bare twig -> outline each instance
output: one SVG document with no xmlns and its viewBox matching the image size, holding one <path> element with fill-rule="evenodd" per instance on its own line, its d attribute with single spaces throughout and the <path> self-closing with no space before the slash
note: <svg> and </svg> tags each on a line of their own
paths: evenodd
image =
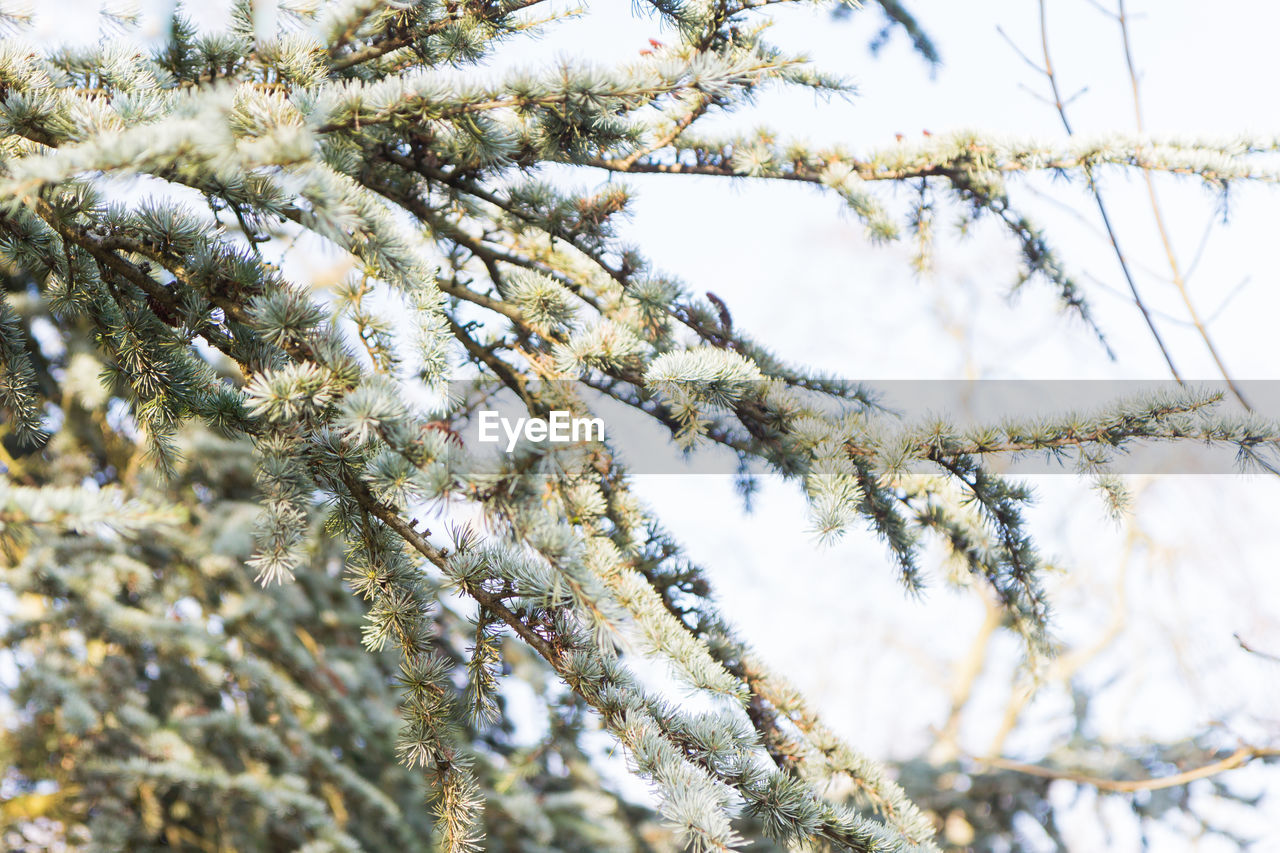
<svg viewBox="0 0 1280 853">
<path fill-rule="evenodd" d="M 1164 359 L 1174 378 L 1181 384 L 1183 379 L 1159 330 L 1149 309 L 1141 295 L 1125 255 L 1121 248 L 1106 205 L 1093 173 L 1092 167 L 1085 163 L 1083 170 L 1097 206 L 1106 231 L 1132 296 Z M 1044 65 L 1043 70 L 1051 89 L 1055 106 L 1064 128 L 1069 136 L 1075 134 L 1067 114 L 1050 56 L 1046 0 L 1039 0 L 1039 7 Z"/>
<path fill-rule="evenodd" d="M 1280 757 L 1280 749 L 1242 746 L 1229 755 L 1217 761 L 1170 776 L 1128 780 L 1115 780 L 1074 771 L 1018 762 L 1001 758 L 985 758 L 975 759 L 978 763 L 998 769 L 1007 770 L 1046 779 L 1061 779 L 1092 787 L 1102 791 L 1121 793 L 1156 790 L 1178 787 L 1241 767 L 1254 760 Z"/>
<path fill-rule="evenodd" d="M 637 149 L 618 162 L 619 169 L 627 170 L 640 159 L 671 144 L 715 103 L 714 98 L 706 95 L 699 95 L 696 105 L 684 115 L 674 122 L 672 128 L 666 133 L 649 144 Z"/>
<path fill-rule="evenodd" d="M 1210 324 L 1219 317 L 1234 300 L 1252 281 L 1252 276 L 1246 276 L 1234 287 L 1214 310 L 1206 320 L 1206 324 Z"/>
<path fill-rule="evenodd" d="M 1004 610 L 988 596 L 984 596 L 985 611 L 984 617 L 964 658 L 960 661 L 951 690 L 951 704 L 947 718 L 937 735 L 931 758 L 938 764 L 952 760 L 959 755 L 958 738 L 963 714 L 971 699 L 973 687 L 985 668 L 992 637 L 1003 622 Z"/>
<path fill-rule="evenodd" d="M 1280 663 L 1280 655 L 1260 650 L 1246 641 L 1236 632 L 1233 636 L 1240 648 L 1247 652 L 1258 656 L 1273 663 Z"/>
<path fill-rule="evenodd" d="M 1145 166 L 1142 170 L 1150 201 L 1155 224 L 1167 258 L 1173 281 L 1179 292 L 1192 323 L 1203 341 L 1220 373 L 1235 397 L 1249 412 L 1253 409 L 1229 373 L 1216 346 L 1190 297 L 1185 277 L 1181 269 L 1172 245 L 1151 172 Z M 1125 58 L 1131 84 L 1136 126 L 1140 134 L 1144 131 L 1139 79 L 1134 60 L 1124 0 L 1118 0 L 1117 20 L 1121 31 Z"/>
<path fill-rule="evenodd" d="M 1056 658 L 1051 663 L 1045 679 L 1067 685 L 1083 667 L 1107 650 L 1124 631 L 1127 623 L 1127 591 L 1128 577 L 1140 534 L 1135 522 L 1130 520 L 1125 542 L 1125 548 L 1115 580 L 1110 618 L 1107 626 L 1092 644 L 1071 651 Z M 988 749 L 988 757 L 997 756 L 1019 722 L 1022 714 L 1035 694 L 1035 682 L 1029 678 L 1014 684 L 1000 725 Z"/>
</svg>

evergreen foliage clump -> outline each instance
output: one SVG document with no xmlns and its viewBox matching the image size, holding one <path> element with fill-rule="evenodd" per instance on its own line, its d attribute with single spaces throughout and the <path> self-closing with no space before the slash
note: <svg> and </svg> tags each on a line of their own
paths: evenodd
<svg viewBox="0 0 1280 853">
<path fill-rule="evenodd" d="M 1235 447 L 1244 461 L 1270 466 L 1280 429 L 1258 416 L 1224 416 L 1218 395 L 1194 391 L 1122 401 L 1107 411 L 971 429 L 944 422 L 903 423 L 867 390 L 790 366 L 735 325 L 725 303 L 664 274 L 618 235 L 631 198 L 622 179 L 592 190 L 567 189 L 563 175 L 655 173 L 806 182 L 832 191 L 879 241 L 925 225 L 895 213 L 884 188 L 905 185 L 1006 229 L 1030 278 L 1052 286 L 1066 310 L 1092 323 L 1088 302 L 1040 228 L 1014 207 L 1006 185 L 1029 171 L 1082 177 L 1113 168 L 1177 172 L 1215 187 L 1274 179 L 1275 140 L 1101 138 L 1057 144 L 965 134 L 859 152 L 786 141 L 775 129 L 737 135 L 703 129 L 775 87 L 800 87 L 838 98 L 851 87 L 767 41 L 754 0 L 651 0 L 640 7 L 663 24 L 670 40 L 608 68 L 566 60 L 557 68 L 494 73 L 484 64 L 557 19 L 536 0 L 285 2 L 275 30 L 244 0 L 219 32 L 197 29 L 177 10 L 162 44 L 147 55 L 125 34 L 75 52 L 26 45 L 20 19 L 0 47 L 0 406 L 7 473 L 0 485 L 0 580 L 14 603 L 4 632 L 21 670 L 7 745 L 9 847 L 58 842 L 97 849 L 506 850 L 826 849 L 860 851 L 936 850 L 936 817 L 955 805 L 935 780 L 946 768 L 904 768 L 900 778 L 847 743 L 735 631 L 706 578 L 638 497 L 608 440 L 565 451 L 527 443 L 495 465 L 458 439 L 480 408 L 503 394 L 537 417 L 562 409 L 586 416 L 606 397 L 668 430 L 679 447 L 727 449 L 743 467 L 789 477 L 805 494 L 822 538 L 867 526 L 881 539 L 907 591 L 925 586 L 922 548 L 937 542 L 994 598 L 1032 663 L 1054 653 L 1041 555 L 1024 520 L 1029 490 L 992 470 L 992 459 L 1059 454 L 1104 484 L 1111 459 L 1142 441 L 1199 441 Z M 326 287 L 291 277 L 287 253 L 321 246 L 350 258 L 350 270 Z M 626 799 L 601 773 L 601 730 L 653 791 L 653 808 Z M 1015 839 L 1014 816 L 1044 790 L 1026 785 L 973 819 L 990 839 Z M 938 57 L 923 29 L 900 3 L 879 0 L 886 39 L 901 31 L 929 63 Z M 639 655 L 666 662 L 671 678 L 699 701 L 677 702 L 634 669 Z M 515 728 L 540 713 L 548 732 L 537 747 L 521 746 Z M 535 712 L 515 705 L 516 681 L 540 696 Z M 443 507 L 451 523 L 422 522 Z"/>
</svg>

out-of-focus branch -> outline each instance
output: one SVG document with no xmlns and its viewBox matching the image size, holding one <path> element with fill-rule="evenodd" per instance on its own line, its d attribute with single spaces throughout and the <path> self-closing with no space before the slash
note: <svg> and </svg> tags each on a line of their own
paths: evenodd
<svg viewBox="0 0 1280 853">
<path fill-rule="evenodd" d="M 1280 663 L 1280 655 L 1275 654 L 1264 651 L 1257 648 L 1245 640 L 1237 633 L 1233 636 L 1240 648 L 1247 652 L 1258 656 L 1273 663 Z"/>
<path fill-rule="evenodd" d="M 1189 294 L 1186 278 L 1177 259 L 1165 221 L 1152 174 L 1149 169 L 1143 168 L 1142 172 L 1150 200 L 1154 221 L 1168 261 L 1173 282 L 1178 290 L 1193 325 L 1204 343 L 1220 373 L 1236 398 L 1247 410 L 1253 409 L 1229 373 L 1219 352 Z M 1139 81 L 1133 54 L 1124 0 L 1118 0 L 1118 13 L 1116 17 L 1121 31 L 1125 58 L 1131 84 L 1136 128 L 1140 134 L 1145 132 Z"/>
<path fill-rule="evenodd" d="M 1107 627 L 1090 646 L 1065 653 L 1054 659 L 1045 679 L 1064 683 L 1069 682 L 1078 671 L 1108 648 L 1122 633 L 1127 621 L 1127 579 L 1131 562 L 1140 534 L 1134 522 L 1130 521 L 1125 544 L 1125 549 L 1116 578 L 1111 616 Z M 1035 694 L 1035 684 L 1030 679 L 1014 684 L 1000 725 L 988 749 L 988 756 L 997 757 L 1017 725 L 1023 712 Z"/>
<path fill-rule="evenodd" d="M 1147 305 L 1141 295 L 1124 253 L 1121 248 L 1106 205 L 1090 165 L 1086 164 L 1083 168 L 1090 190 L 1094 198 L 1109 239 L 1135 303 L 1139 309 L 1172 375 L 1180 383 L 1184 382 L 1181 375 Z M 1046 0 L 1039 0 L 1042 50 L 1044 65 L 1042 70 L 1050 85 L 1054 106 L 1068 135 L 1075 135 L 1066 110 L 1066 104 L 1061 95 L 1057 77 L 1050 57 Z"/>
<path fill-rule="evenodd" d="M 1127 780 L 1108 779 L 1074 771 L 1018 762 L 1000 758 L 980 758 L 975 760 L 982 764 L 998 769 L 1011 771 L 1047 779 L 1061 779 L 1092 787 L 1102 791 L 1125 793 L 1164 789 L 1181 786 L 1241 767 L 1254 760 L 1280 757 L 1280 749 L 1242 746 L 1220 760 L 1170 776 Z"/>
<path fill-rule="evenodd" d="M 990 596 L 984 596 L 985 611 L 983 619 L 965 656 L 958 664 L 951 691 L 951 703 L 947 718 L 937 735 L 930 757 L 936 763 L 941 764 L 955 759 L 960 753 L 958 742 L 959 731 L 964 711 L 970 700 L 974 686 L 984 669 L 989 652 L 991 639 L 1003 621 L 1004 611 Z"/>
</svg>

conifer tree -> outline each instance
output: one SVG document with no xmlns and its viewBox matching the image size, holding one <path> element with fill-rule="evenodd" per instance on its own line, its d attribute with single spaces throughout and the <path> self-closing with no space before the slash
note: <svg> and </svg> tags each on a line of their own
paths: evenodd
<svg viewBox="0 0 1280 853">
<path fill-rule="evenodd" d="M 252 2 L 239 0 L 222 30 L 201 30 L 177 10 L 160 47 L 144 53 L 127 29 L 79 52 L 28 44 L 17 16 L 0 48 L 0 250 L 6 269 L 0 315 L 0 403 L 6 476 L 0 484 L 0 559 L 12 606 L 5 637 L 20 671 L 7 747 L 6 846 L 218 850 L 738 850 L 936 851 L 939 817 L 959 808 L 990 850 L 1017 843 L 1015 816 L 1041 808 L 1047 784 L 1010 770 L 961 795 L 937 782 L 948 768 L 925 762 L 887 769 L 842 740 L 736 631 L 698 567 L 633 491 L 628 471 L 608 438 L 557 446 L 524 441 L 495 463 L 461 437 L 493 400 L 514 400 L 528 417 L 595 415 L 605 399 L 658 426 L 690 453 L 719 452 L 797 484 L 822 539 L 870 527 L 908 593 L 925 584 L 924 546 L 940 543 L 992 600 L 1032 664 L 1053 654 L 1042 559 L 1024 517 L 1028 488 L 993 471 L 993 460 L 1037 454 L 1060 455 L 1121 499 L 1108 464 L 1142 442 L 1191 441 L 1234 447 L 1243 463 L 1273 469 L 1280 428 L 1255 414 L 1228 414 L 1219 394 L 1194 390 L 1118 401 L 1107 410 L 981 427 L 902 422 L 868 389 L 792 366 L 733 322 L 730 305 L 658 270 L 618 233 L 631 200 L 625 179 L 579 191 L 563 175 L 652 173 L 811 183 L 838 196 L 877 241 L 925 227 L 923 206 L 904 219 L 885 198 L 902 185 L 1004 227 L 1031 279 L 1053 289 L 1066 311 L 1092 325 L 1090 305 L 1045 233 L 1012 204 L 1007 184 L 1032 171 L 1086 179 L 1111 168 L 1176 173 L 1215 187 L 1274 179 L 1275 139 L 1074 138 L 1060 144 L 963 134 L 856 151 L 790 142 L 776 129 L 729 133 L 723 120 L 769 89 L 795 86 L 838 98 L 850 84 L 769 43 L 754 0 L 651 0 L 638 6 L 670 35 L 608 67 L 566 59 L 559 67 L 490 74 L 483 63 L 559 19 L 538 0 L 286 2 L 272 26 Z M 350 273 L 327 289 L 289 277 L 286 254 L 321 245 L 351 259 Z M 842 11 L 885 18 L 883 38 L 907 37 L 926 63 L 938 58 L 925 30 L 901 3 L 879 0 Z M 601 773 L 599 731 L 654 794 L 651 807 L 623 797 Z M 536 748 L 518 746 L 510 682 L 532 686 L 548 733 Z M 636 658 L 656 658 L 697 702 L 678 702 L 635 673 Z M 1184 809 L 1176 797 L 1144 808 Z M 1237 761 L 1276 758 L 1260 748 Z M 1123 758 L 1150 767 L 1165 756 Z"/>
</svg>

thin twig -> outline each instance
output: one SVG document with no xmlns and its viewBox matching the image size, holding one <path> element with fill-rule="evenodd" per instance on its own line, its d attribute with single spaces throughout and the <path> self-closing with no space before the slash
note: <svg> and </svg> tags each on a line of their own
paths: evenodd
<svg viewBox="0 0 1280 853">
<path fill-rule="evenodd" d="M 1280 663 L 1280 655 L 1260 650 L 1246 641 L 1236 632 L 1233 636 L 1240 648 L 1245 651 L 1258 656 L 1273 663 Z"/>
<path fill-rule="evenodd" d="M 1254 410 L 1229 373 L 1217 348 L 1198 312 L 1191 298 L 1168 232 L 1152 175 L 1149 169 L 1143 167 L 1142 172 L 1149 196 L 1155 224 L 1169 264 L 1173 282 L 1177 288 L 1193 324 L 1209 352 L 1221 375 L 1237 400 L 1249 411 Z M 1117 20 L 1121 31 L 1125 58 L 1131 85 L 1136 126 L 1139 133 L 1144 133 L 1144 125 L 1139 80 L 1133 56 L 1124 0 L 1118 0 Z"/>
<path fill-rule="evenodd" d="M 1061 770 L 1041 765 L 1023 763 L 996 757 L 974 759 L 979 763 L 998 769 L 1007 770 L 1046 779 L 1061 779 L 1092 787 L 1102 791 L 1121 793 L 1156 790 L 1178 787 L 1241 767 L 1254 760 L 1280 757 L 1280 749 L 1242 746 L 1231 754 L 1215 762 L 1170 776 L 1131 780 L 1114 780 L 1069 770 Z"/>
<path fill-rule="evenodd" d="M 951 703 L 947 718 L 937 735 L 931 757 L 938 764 L 947 763 L 959 754 L 958 741 L 962 719 L 972 697 L 973 687 L 985 669 L 992 638 L 1004 620 L 1005 610 L 989 596 L 982 596 L 985 607 L 984 617 L 971 643 L 968 651 L 959 664 L 951 690 Z"/>
<path fill-rule="evenodd" d="M 679 119 L 674 122 L 672 128 L 665 134 L 648 145 L 637 149 L 618 162 L 618 167 L 626 171 L 640 159 L 671 144 L 683 133 L 715 103 L 715 99 L 707 95 L 700 95 L 698 102 L 692 109 Z"/>
<path fill-rule="evenodd" d="M 1106 231 L 1134 301 L 1141 313 L 1163 357 L 1173 376 L 1181 385 L 1184 381 L 1172 358 L 1169 350 L 1139 290 L 1126 258 L 1121 248 L 1106 205 L 1090 165 L 1086 164 L 1082 167 L 1100 213 Z M 1061 96 L 1056 75 L 1050 57 L 1046 0 L 1039 0 L 1040 23 L 1045 75 L 1050 85 L 1056 109 L 1068 136 L 1073 136 L 1074 132 L 1066 112 L 1066 105 Z"/>
<path fill-rule="evenodd" d="M 1234 300 L 1252 281 L 1252 276 L 1246 276 L 1231 290 L 1219 305 L 1210 315 L 1206 320 L 1206 324 L 1212 324 L 1225 310 Z"/>
</svg>

